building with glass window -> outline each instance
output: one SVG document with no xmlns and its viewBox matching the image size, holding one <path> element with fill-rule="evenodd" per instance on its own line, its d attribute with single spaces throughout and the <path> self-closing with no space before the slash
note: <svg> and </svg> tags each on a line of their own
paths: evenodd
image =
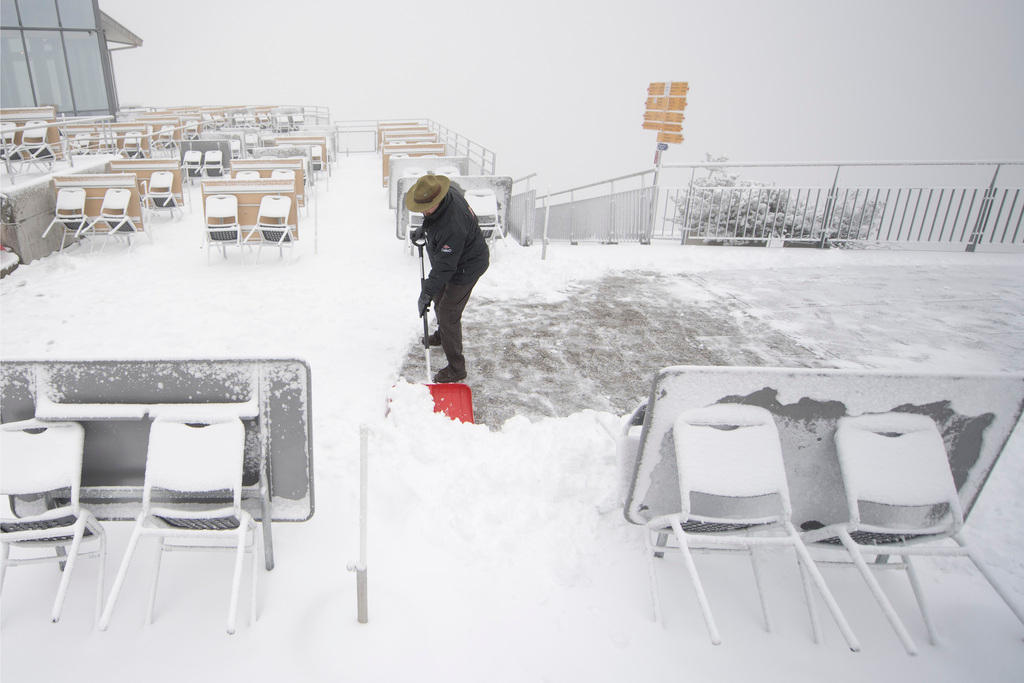
<svg viewBox="0 0 1024 683">
<path fill-rule="evenodd" d="M 119 107 L 110 51 L 141 46 L 143 41 L 99 9 L 97 0 L 0 0 L 0 108 L 15 108 L 54 105 L 58 113 L 69 115 L 115 114 Z"/>
</svg>

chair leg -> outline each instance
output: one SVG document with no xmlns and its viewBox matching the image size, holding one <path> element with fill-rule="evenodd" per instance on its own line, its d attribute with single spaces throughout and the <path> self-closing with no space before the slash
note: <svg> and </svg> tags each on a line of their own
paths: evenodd
<svg viewBox="0 0 1024 683">
<path fill-rule="evenodd" d="M 818 568 L 795 528 L 791 523 L 787 523 L 786 527 L 798 555 L 826 604 L 850 649 L 855 652 L 860 651 L 861 647 L 859 642 L 834 598 Z"/>
<path fill-rule="evenodd" d="M 156 559 L 155 566 L 146 616 L 146 624 L 152 624 L 158 584 L 164 550 L 164 538 L 160 537 L 156 546 Z"/>
<path fill-rule="evenodd" d="M 251 576 L 250 615 L 250 627 L 258 620 L 257 603 L 257 593 L 259 573 L 260 539 L 260 534 L 255 524 L 252 529 L 251 562 Z"/>
<path fill-rule="evenodd" d="M 97 536 L 99 540 L 99 561 L 96 600 L 94 614 L 94 623 L 98 623 L 102 610 L 105 579 L 106 553 L 106 536 L 102 526 L 97 525 L 93 531 Z"/>
<path fill-rule="evenodd" d="M 812 631 L 812 639 L 815 644 L 820 644 L 824 640 L 816 608 L 814 602 L 811 581 L 804 563 L 801 558 L 799 553 L 797 553 L 797 563 L 803 588 L 804 596 Z"/>
<path fill-rule="evenodd" d="M 245 551 L 245 539 L 247 527 L 244 521 L 240 521 L 238 534 L 236 552 L 236 556 L 232 582 L 231 595 L 229 606 L 227 622 L 227 633 L 232 636 L 236 630 L 237 610 L 240 588 L 241 576 Z"/>
<path fill-rule="evenodd" d="M 927 632 L 929 636 L 929 640 L 932 645 L 938 645 L 939 640 L 937 631 L 932 620 L 926 604 L 923 592 L 916 569 L 911 560 L 910 556 L 904 555 L 902 559 L 906 569 L 909 582 L 918 604 Z"/>
<path fill-rule="evenodd" d="M 717 645 L 722 642 L 706 596 L 688 545 L 686 536 L 678 519 L 673 519 L 671 523 L 678 540 L 683 557 L 685 567 L 697 594 L 698 600 L 712 644 Z"/>
<path fill-rule="evenodd" d="M 749 549 L 750 559 L 763 618 L 764 627 L 766 632 L 771 632 L 772 628 L 764 593 L 759 561 L 759 549 L 756 544 L 752 544 Z"/>
<path fill-rule="evenodd" d="M 76 522 L 74 536 L 70 547 L 68 553 L 66 565 L 62 574 L 51 615 L 52 622 L 57 623 L 60 619 L 62 609 L 66 594 L 84 535 L 85 527 L 85 519 L 81 518 Z"/>
<path fill-rule="evenodd" d="M 9 544 L 4 542 L 5 543 L 0 543 L 0 562 L 0 593 L 2 591 L 7 569 L 10 550 Z"/>
<path fill-rule="evenodd" d="M 837 534 L 879 605 L 909 655 L 917 655 L 917 649 L 914 643 L 891 603 L 888 599 L 877 580 L 864 560 L 848 532 L 840 529 Z"/>
<path fill-rule="evenodd" d="M 1015 601 L 1001 584 L 997 581 L 985 564 L 984 565 L 967 545 L 962 533 L 958 533 L 952 537 L 964 550 L 968 558 L 974 565 L 993 589 L 999 596 L 1022 624 L 1024 624 L 1024 609 Z"/>
<path fill-rule="evenodd" d="M 134 527 L 126 550 L 113 584 L 98 625 L 99 630 L 103 631 L 107 629 L 115 605 L 124 581 L 125 577 L 138 543 L 141 536 L 141 519 Z"/>
<path fill-rule="evenodd" d="M 656 623 L 663 625 L 662 612 L 660 602 L 660 596 L 655 563 L 655 559 L 664 556 L 664 553 L 655 552 L 650 541 L 650 532 L 645 529 L 645 544 L 647 547 L 647 557 L 649 576 L 649 584 L 654 619 Z M 658 534 L 659 541 L 665 534 Z"/>
</svg>

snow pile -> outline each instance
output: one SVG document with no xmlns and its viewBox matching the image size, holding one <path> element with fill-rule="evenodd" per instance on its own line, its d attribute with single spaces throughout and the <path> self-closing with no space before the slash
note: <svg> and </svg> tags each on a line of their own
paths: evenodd
<svg viewBox="0 0 1024 683">
<path fill-rule="evenodd" d="M 577 579 L 602 515 L 620 515 L 619 470 L 614 435 L 619 428 L 619 417 L 589 410 L 565 418 L 534 421 L 512 417 L 496 432 L 484 425 L 464 424 L 435 412 L 427 386 L 400 382 L 391 391 L 389 416 L 373 428 L 371 443 L 373 478 L 391 483 L 382 487 L 390 497 L 386 502 L 375 501 L 375 510 L 402 523 L 413 535 L 430 537 L 441 550 L 455 554 L 460 560 L 490 570 L 534 571 L 546 580 L 570 585 Z"/>
</svg>

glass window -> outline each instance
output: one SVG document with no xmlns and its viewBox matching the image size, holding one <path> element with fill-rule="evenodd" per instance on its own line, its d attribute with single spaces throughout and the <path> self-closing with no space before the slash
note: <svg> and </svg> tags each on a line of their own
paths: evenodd
<svg viewBox="0 0 1024 683">
<path fill-rule="evenodd" d="M 15 0 L 3 0 L 0 3 L 0 25 L 13 27 L 19 25 L 18 17 L 16 11 L 15 4 Z"/>
<path fill-rule="evenodd" d="M 73 111 L 73 107 L 60 35 L 59 31 L 25 31 L 25 40 L 27 45 L 32 77 L 36 93 L 37 106 L 56 105 L 58 112 Z"/>
<path fill-rule="evenodd" d="M 76 106 L 76 111 L 107 110 L 108 106 L 106 88 L 100 58 L 99 44 L 96 34 L 92 32 L 64 32 L 64 38 Z"/>
<path fill-rule="evenodd" d="M 93 0 L 57 0 L 61 25 L 65 28 L 96 28 L 96 21 L 93 4 Z"/>
<path fill-rule="evenodd" d="M 55 0 L 18 0 L 18 6 L 20 11 L 22 27 L 37 27 L 54 28 L 58 27 Z"/>
<path fill-rule="evenodd" d="M 31 107 L 35 105 L 20 31 L 12 30 L 3 30 L 0 34 L 0 64 L 2 64 L 3 73 L 0 79 L 0 107 L 16 108 L 21 107 Z"/>
</svg>

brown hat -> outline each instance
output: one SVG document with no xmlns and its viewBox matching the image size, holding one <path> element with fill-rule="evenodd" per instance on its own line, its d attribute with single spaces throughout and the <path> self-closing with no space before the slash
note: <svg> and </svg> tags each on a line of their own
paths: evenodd
<svg viewBox="0 0 1024 683">
<path fill-rule="evenodd" d="M 422 212 L 434 208 L 442 201 L 449 189 L 450 179 L 445 176 L 428 173 L 419 178 L 408 191 L 405 197 L 405 205 L 411 212 Z"/>
</svg>

